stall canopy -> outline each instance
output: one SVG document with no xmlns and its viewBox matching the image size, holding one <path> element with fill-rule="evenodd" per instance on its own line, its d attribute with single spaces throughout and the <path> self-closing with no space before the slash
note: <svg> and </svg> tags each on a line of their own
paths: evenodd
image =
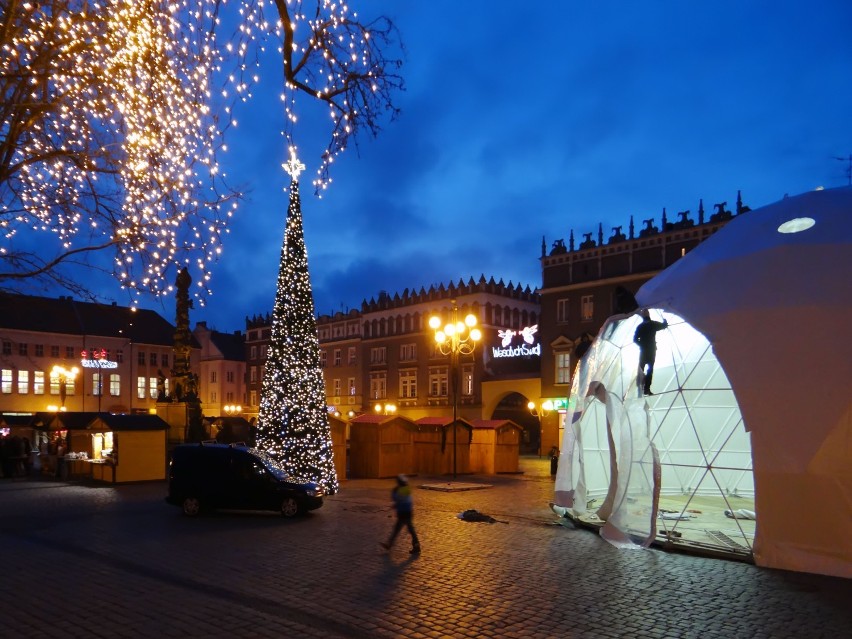
<svg viewBox="0 0 852 639">
<path fill-rule="evenodd" d="M 611 317 L 579 366 L 572 390 L 576 409 L 564 438 L 556 489 L 556 502 L 582 515 L 590 497 L 598 490 L 602 514 L 608 518 L 601 534 L 615 543 L 645 543 L 657 534 L 660 495 L 681 490 L 690 495 L 715 492 L 736 516 L 735 499 L 753 499 L 757 528 L 750 532 L 733 517 L 758 565 L 851 577 L 852 569 L 852 351 L 848 337 L 852 301 L 852 187 L 803 193 L 737 217 L 683 258 L 641 287 L 636 300 L 657 320 L 667 319 L 669 327 L 656 335 L 658 348 L 652 396 L 645 396 L 638 381 L 638 349 L 632 337 L 641 318 L 637 315 Z"/>
</svg>

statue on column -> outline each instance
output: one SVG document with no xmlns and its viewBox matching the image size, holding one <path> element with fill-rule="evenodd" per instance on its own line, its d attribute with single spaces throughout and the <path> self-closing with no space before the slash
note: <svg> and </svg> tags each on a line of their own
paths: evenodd
<svg viewBox="0 0 852 639">
<path fill-rule="evenodd" d="M 190 396 L 197 393 L 197 389 L 192 388 L 190 376 L 191 333 L 189 329 L 189 311 L 192 305 L 188 292 L 192 279 L 187 269 L 185 268 L 180 271 L 176 280 L 176 316 L 173 348 L 174 352 L 174 367 L 172 373 L 174 381 L 174 396 L 176 401 L 190 401 L 198 398 Z"/>
</svg>

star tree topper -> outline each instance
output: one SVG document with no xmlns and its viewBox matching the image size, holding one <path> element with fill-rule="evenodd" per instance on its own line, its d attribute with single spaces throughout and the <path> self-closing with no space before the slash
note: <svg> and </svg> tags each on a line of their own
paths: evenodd
<svg viewBox="0 0 852 639">
<path fill-rule="evenodd" d="M 299 161 L 296 155 L 295 148 L 291 147 L 290 150 L 290 159 L 285 163 L 281 165 L 290 176 L 293 181 L 298 181 L 299 174 L 307 167 Z"/>
</svg>

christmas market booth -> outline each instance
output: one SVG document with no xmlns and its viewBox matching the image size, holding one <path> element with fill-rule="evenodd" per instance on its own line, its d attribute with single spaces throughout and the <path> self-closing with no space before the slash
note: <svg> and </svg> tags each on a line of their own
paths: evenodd
<svg viewBox="0 0 852 639">
<path fill-rule="evenodd" d="M 455 473 L 471 473 L 470 456 L 473 429 L 471 423 L 459 418 L 454 423 L 451 417 L 426 417 L 416 420 L 417 429 L 414 435 L 414 445 L 415 467 L 418 473 L 437 475 Z"/>
<path fill-rule="evenodd" d="M 166 477 L 167 444 L 168 424 L 157 416 L 148 414 L 72 413 L 59 413 L 37 414 L 33 424 L 44 434 L 41 441 L 42 472 L 62 478 L 87 478 L 115 483 L 162 480 Z"/>
<path fill-rule="evenodd" d="M 351 478 L 382 478 L 393 477 L 399 474 L 415 474 L 416 470 L 414 458 L 414 436 L 417 430 L 417 424 L 409 419 L 396 415 L 364 414 L 350 420 L 350 448 L 349 469 Z"/>
<path fill-rule="evenodd" d="M 334 415 L 329 414 L 329 422 L 333 451 L 334 466 L 338 479 L 342 479 L 347 477 L 347 422 Z"/>
<path fill-rule="evenodd" d="M 514 473 L 519 472 L 519 454 L 521 437 L 523 432 L 523 427 L 510 420 L 477 420 L 471 422 L 473 430 L 470 451 L 470 464 L 472 472 L 485 474 Z"/>
</svg>

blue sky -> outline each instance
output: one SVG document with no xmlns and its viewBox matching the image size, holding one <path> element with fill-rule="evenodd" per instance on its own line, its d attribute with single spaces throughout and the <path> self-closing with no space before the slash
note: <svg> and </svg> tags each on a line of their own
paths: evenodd
<svg viewBox="0 0 852 639">
<path fill-rule="evenodd" d="M 632 3 L 595 0 L 535 3 L 494 0 L 351 0 L 364 19 L 385 13 L 397 23 L 406 47 L 405 92 L 397 95 L 402 117 L 385 125 L 381 135 L 349 149 L 333 167 L 333 183 L 319 200 L 309 184 L 326 141 L 325 108 L 311 110 L 304 100 L 298 110 L 306 125 L 296 131 L 301 160 L 308 166 L 301 185 L 303 219 L 317 313 L 354 309 L 383 290 L 393 292 L 482 275 L 539 287 L 541 243 L 595 232 L 601 222 L 606 238 L 633 215 L 638 229 L 645 219 L 689 209 L 695 219 L 700 197 L 709 215 L 715 202 L 727 201 L 732 209 L 739 189 L 752 209 L 819 186 L 829 188 L 847 184 L 848 163 L 834 158 L 852 155 L 852 4 L 846 0 L 790 3 L 724 0 L 708 3 L 659 0 Z M 233 182 L 251 190 L 230 228 L 221 259 L 212 269 L 212 297 L 190 317 L 223 331 L 244 330 L 244 316 L 272 311 L 287 204 L 288 177 L 279 167 L 286 158 L 276 66 L 264 70 L 252 101 L 241 107 L 241 126 L 229 134 L 230 151 L 223 164 Z"/>
</svg>

